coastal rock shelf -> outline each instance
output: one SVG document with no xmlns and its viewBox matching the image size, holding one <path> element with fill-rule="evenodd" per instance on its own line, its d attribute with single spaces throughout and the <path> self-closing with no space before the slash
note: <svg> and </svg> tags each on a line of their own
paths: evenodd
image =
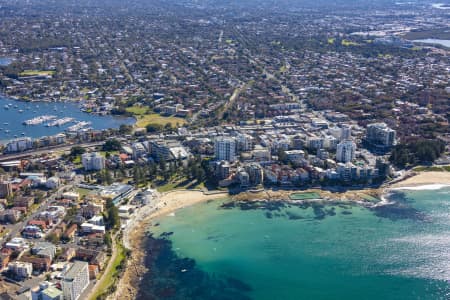
<svg viewBox="0 0 450 300">
<path fill-rule="evenodd" d="M 393 204 L 369 208 L 340 201 L 285 202 L 281 201 L 216 201 L 199 204 L 179 210 L 171 216 L 157 218 L 149 229 L 150 235 L 145 243 L 147 254 L 145 264 L 150 270 L 141 281 L 139 295 L 156 295 L 154 299 L 161 299 L 177 291 L 177 296 L 195 295 L 195 299 L 208 299 L 219 286 L 238 299 L 336 299 L 415 299 L 419 298 L 444 299 L 450 290 L 446 280 L 450 274 L 444 267 L 447 262 L 445 256 L 438 255 L 450 247 L 448 202 L 450 198 L 448 190 L 399 192 L 391 193 L 389 200 Z M 153 294 L 157 291 L 166 293 Z"/>
</svg>

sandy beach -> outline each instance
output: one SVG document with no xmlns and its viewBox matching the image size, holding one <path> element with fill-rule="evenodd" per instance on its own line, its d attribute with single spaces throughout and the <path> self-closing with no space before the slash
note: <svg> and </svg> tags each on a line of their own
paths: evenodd
<svg viewBox="0 0 450 300">
<path fill-rule="evenodd" d="M 124 231 L 123 238 L 123 243 L 125 247 L 132 250 L 132 257 L 127 262 L 127 267 L 117 287 L 117 291 L 107 299 L 135 299 L 137 294 L 136 287 L 142 275 L 149 271 L 145 266 L 143 262 L 146 254 L 145 249 L 145 231 L 156 218 L 168 215 L 181 208 L 212 200 L 223 199 L 229 197 L 237 201 L 253 201 L 257 200 L 278 201 L 283 199 L 288 200 L 290 194 L 296 192 L 304 192 L 306 191 L 282 190 L 275 191 L 269 190 L 264 190 L 256 193 L 250 192 L 243 192 L 235 196 L 231 196 L 226 192 L 219 192 L 211 194 L 205 194 L 200 191 L 181 190 L 165 193 L 156 198 L 151 205 L 141 208 L 129 223 Z M 370 189 L 359 191 L 349 191 L 340 193 L 318 190 L 308 190 L 318 192 L 323 199 L 339 199 L 343 201 L 359 201 L 361 193 L 377 196 L 378 190 Z"/>
<path fill-rule="evenodd" d="M 240 201 L 265 200 L 274 201 L 272 200 L 289 199 L 289 194 L 296 191 L 278 190 L 279 191 L 265 190 L 256 193 L 248 192 L 244 192 L 234 196 L 229 196 L 227 192 L 220 192 L 212 194 L 205 194 L 201 191 L 181 190 L 164 193 L 156 198 L 151 205 L 141 208 L 129 223 L 124 231 L 123 242 L 126 248 L 132 249 L 132 256 L 127 263 L 128 267 L 124 273 L 118 285 L 117 292 L 107 299 L 135 299 L 137 294 L 136 287 L 142 275 L 149 271 L 145 266 L 143 262 L 146 254 L 145 249 L 145 230 L 155 219 L 172 213 L 181 208 L 212 200 L 230 197 L 234 200 Z M 387 189 L 391 189 L 422 188 L 424 186 L 441 186 L 450 185 L 450 172 L 421 172 L 389 186 Z M 359 201 L 361 198 L 361 194 L 370 195 L 383 199 L 381 193 L 384 193 L 385 189 L 366 189 L 364 190 L 352 190 L 340 193 L 320 190 L 311 190 L 320 194 L 323 199 L 337 199 L 345 201 Z"/>
<path fill-rule="evenodd" d="M 432 185 L 441 186 L 450 185 L 450 172 L 420 172 L 415 175 L 404 180 L 394 184 L 389 187 L 392 188 L 401 188 L 412 187 L 427 186 Z"/>
<path fill-rule="evenodd" d="M 191 206 L 198 203 L 204 202 L 210 200 L 218 199 L 228 197 L 228 192 L 219 192 L 212 194 L 205 194 L 200 191 L 194 191 L 184 190 L 182 191 L 175 191 L 166 193 L 161 196 L 158 201 L 159 203 L 159 209 L 149 217 L 154 218 L 166 215 L 184 207 Z"/>
</svg>

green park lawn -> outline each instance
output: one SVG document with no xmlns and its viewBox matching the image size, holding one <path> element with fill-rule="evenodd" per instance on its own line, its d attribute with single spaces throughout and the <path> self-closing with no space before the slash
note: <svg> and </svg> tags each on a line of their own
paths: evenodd
<svg viewBox="0 0 450 300">
<path fill-rule="evenodd" d="M 182 125 L 186 123 L 186 119 L 175 117 L 165 117 L 155 113 L 150 112 L 148 108 L 144 107 L 132 106 L 134 107 L 128 107 L 125 111 L 132 113 L 136 117 L 137 123 L 136 122 L 137 127 L 144 127 L 149 124 L 156 124 L 164 126 L 169 122 L 174 128 L 177 124 Z"/>
<path fill-rule="evenodd" d="M 116 280 L 117 280 L 119 270 L 116 269 L 121 265 L 122 261 L 126 259 L 125 249 L 121 243 L 116 244 L 118 253 L 113 262 L 109 262 L 112 264 L 111 270 L 113 271 L 103 274 L 100 280 L 100 283 L 98 287 L 97 286 L 95 292 L 90 298 L 91 300 L 95 300 L 109 289 L 113 285 L 117 283 Z"/>
<path fill-rule="evenodd" d="M 20 73 L 19 72 L 19 76 L 25 77 L 26 76 L 52 76 L 56 73 L 55 71 L 45 70 L 41 71 L 37 70 L 26 70 Z"/>
<path fill-rule="evenodd" d="M 289 196 L 291 200 L 307 200 L 320 199 L 321 197 L 318 193 L 314 192 L 303 192 L 301 193 L 294 193 Z"/>
</svg>

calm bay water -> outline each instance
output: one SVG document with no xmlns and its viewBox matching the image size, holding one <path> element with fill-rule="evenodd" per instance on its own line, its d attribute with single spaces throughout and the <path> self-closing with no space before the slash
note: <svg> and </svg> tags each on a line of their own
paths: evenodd
<svg viewBox="0 0 450 300">
<path fill-rule="evenodd" d="M 6 66 L 10 64 L 12 63 L 10 62 L 14 61 L 10 58 L 6 57 L 0 57 L 0 66 Z"/>
<path fill-rule="evenodd" d="M 450 299 L 450 204 L 450 188 L 436 191 L 397 192 L 392 197 L 398 204 L 373 211 L 362 207 L 337 204 L 323 206 L 303 207 L 283 205 L 262 209 L 247 207 L 219 208 L 221 201 L 197 205 L 177 211 L 175 215 L 162 218 L 157 225 L 149 227 L 154 236 L 148 240 L 149 252 L 146 263 L 152 271 L 142 279 L 139 298 L 146 299 L 351 299 Z"/>
<path fill-rule="evenodd" d="M 88 126 L 97 129 L 117 128 L 122 124 L 134 124 L 135 118 L 127 118 L 111 116 L 100 116 L 83 112 L 81 111 L 76 103 L 51 102 L 31 102 L 31 103 L 12 100 L 0 96 L 0 141 L 6 141 L 14 138 L 15 135 L 19 137 L 24 136 L 35 138 L 46 136 L 54 135 L 64 131 L 64 130 L 75 123 L 71 122 L 61 126 L 45 127 L 46 122 L 38 125 L 26 126 L 21 123 L 26 120 L 39 116 L 46 115 L 53 115 L 58 118 L 71 117 L 78 121 L 88 121 L 93 123 Z M 4 109 L 7 104 L 12 104 L 9 109 Z"/>
<path fill-rule="evenodd" d="M 425 39 L 413 40 L 413 42 L 425 43 L 426 44 L 438 44 L 443 46 L 448 47 L 450 48 L 450 40 L 437 39 L 433 39 L 429 38 L 431 39 Z"/>
</svg>

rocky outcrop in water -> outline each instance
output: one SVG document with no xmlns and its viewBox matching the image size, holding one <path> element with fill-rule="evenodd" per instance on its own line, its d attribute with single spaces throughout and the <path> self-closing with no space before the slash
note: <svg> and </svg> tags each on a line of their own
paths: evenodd
<svg viewBox="0 0 450 300">
<path fill-rule="evenodd" d="M 145 274 L 140 283 L 137 299 L 167 299 L 180 300 L 190 299 L 207 300 L 211 299 L 226 300 L 245 300 L 252 299 L 246 294 L 253 289 L 249 285 L 242 281 L 232 277 L 223 277 L 211 275 L 199 269 L 193 259 L 179 257 L 173 250 L 171 241 L 164 238 L 156 238 L 148 235 L 146 243 L 148 254 L 145 259 L 145 265 L 150 271 Z M 164 233 L 160 236 L 170 236 L 170 233 Z"/>
</svg>

